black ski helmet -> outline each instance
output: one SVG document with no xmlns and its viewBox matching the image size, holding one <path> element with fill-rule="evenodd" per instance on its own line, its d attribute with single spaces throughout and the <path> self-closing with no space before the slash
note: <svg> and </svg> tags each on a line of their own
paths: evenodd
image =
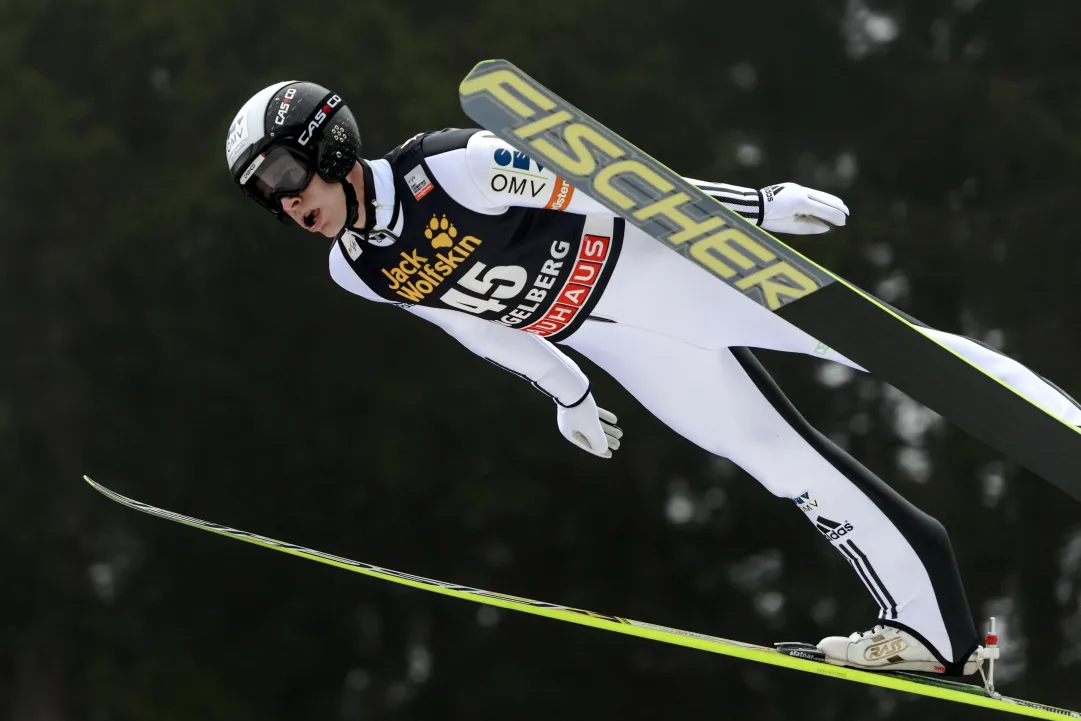
<svg viewBox="0 0 1081 721">
<path fill-rule="evenodd" d="M 327 182 L 342 184 L 355 208 L 355 196 L 345 177 L 360 158 L 361 138 L 354 116 L 339 95 L 312 82 L 288 81 L 268 86 L 251 97 L 239 111 L 229 128 L 226 144 L 226 158 L 233 180 L 246 194 L 275 215 L 284 219 L 280 198 L 301 193 L 316 172 Z"/>
</svg>

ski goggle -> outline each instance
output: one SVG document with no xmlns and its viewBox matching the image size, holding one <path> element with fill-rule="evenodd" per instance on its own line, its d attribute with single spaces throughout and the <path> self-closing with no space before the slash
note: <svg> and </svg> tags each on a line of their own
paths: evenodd
<svg viewBox="0 0 1081 721">
<path fill-rule="evenodd" d="M 257 156 L 237 178 L 237 182 L 243 191 L 259 203 L 275 214 L 282 214 L 281 198 L 299 195 L 309 184 L 315 172 L 307 157 L 298 150 L 287 145 L 276 145 Z"/>
</svg>

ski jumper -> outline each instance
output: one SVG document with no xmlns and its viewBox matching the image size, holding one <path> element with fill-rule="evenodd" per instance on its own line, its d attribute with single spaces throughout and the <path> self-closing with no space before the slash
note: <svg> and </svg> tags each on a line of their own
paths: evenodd
<svg viewBox="0 0 1081 721">
<path fill-rule="evenodd" d="M 564 406 L 575 405 L 590 391 L 587 377 L 555 344 L 570 346 L 605 370 L 662 422 L 705 450 L 732 460 L 776 496 L 789 499 L 853 568 L 877 605 L 879 622 L 913 632 L 949 668 L 968 657 L 979 641 L 946 530 L 808 424 L 753 357 L 749 347 L 820 356 L 862 371 L 859 366 L 663 246 L 487 131 L 451 129 L 414 137 L 381 160 L 368 161 L 376 188 L 376 230 L 367 238 L 346 231 L 330 249 L 330 274 L 344 289 L 373 301 L 394 304 L 444 329 L 473 352 L 523 378 Z M 1069 398 L 1022 365 L 967 338 L 923 328 L 925 332 L 1071 424 L 1081 425 L 1081 412 Z M 751 222 L 761 224 L 763 200 L 756 189 L 690 180 Z"/>
</svg>

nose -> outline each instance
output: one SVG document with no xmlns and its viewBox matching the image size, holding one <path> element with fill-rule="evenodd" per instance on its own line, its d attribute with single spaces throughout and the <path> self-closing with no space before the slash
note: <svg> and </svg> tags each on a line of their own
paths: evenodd
<svg viewBox="0 0 1081 721">
<path fill-rule="evenodd" d="M 284 211 L 289 212 L 295 209 L 301 203 L 301 199 L 295 195 L 290 197 L 286 197 L 281 200 L 282 207 Z"/>
</svg>

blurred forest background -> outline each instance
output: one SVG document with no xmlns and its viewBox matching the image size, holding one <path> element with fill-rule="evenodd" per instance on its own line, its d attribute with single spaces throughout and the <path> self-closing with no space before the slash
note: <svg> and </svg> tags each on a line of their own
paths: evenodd
<svg viewBox="0 0 1081 721">
<path fill-rule="evenodd" d="M 1081 236 L 1081 5 L 1074 0 L 820 0 L 527 3 L 390 0 L 311 2 L 200 0 L 4 0 L 0 5 L 0 215 L 0 314 L 5 342 L 0 358 L 0 714 L 15 721 L 488 719 L 695 719 L 986 718 L 990 713 L 500 611 L 360 577 L 134 513 L 103 499 L 79 479 L 83 473 L 154 505 L 417 574 L 749 641 L 808 640 L 870 627 L 876 609 L 855 576 L 789 502 L 775 499 L 740 470 L 678 438 L 585 360 L 600 402 L 618 413 L 628 438 L 614 461 L 599 461 L 561 440 L 549 400 L 469 353 L 432 326 L 344 293 L 327 277 L 326 242 L 278 225 L 232 187 L 222 156 L 227 126 L 240 105 L 260 87 L 287 78 L 313 79 L 342 93 L 360 121 L 367 155 L 379 156 L 419 131 L 471 124 L 458 107 L 457 83 L 479 59 L 505 57 L 685 175 L 754 186 L 792 180 L 841 195 L 853 211 L 845 230 L 791 241 L 804 253 L 928 323 L 989 341 L 1076 394 L 1081 391 L 1078 240 Z M 1081 505 L 879 382 L 811 359 L 760 354 L 805 416 L 951 530 L 975 614 L 1001 618 L 1004 691 L 1061 705 L 1081 707 Z M 441 383 L 417 385 L 435 362 Z"/>
</svg>

